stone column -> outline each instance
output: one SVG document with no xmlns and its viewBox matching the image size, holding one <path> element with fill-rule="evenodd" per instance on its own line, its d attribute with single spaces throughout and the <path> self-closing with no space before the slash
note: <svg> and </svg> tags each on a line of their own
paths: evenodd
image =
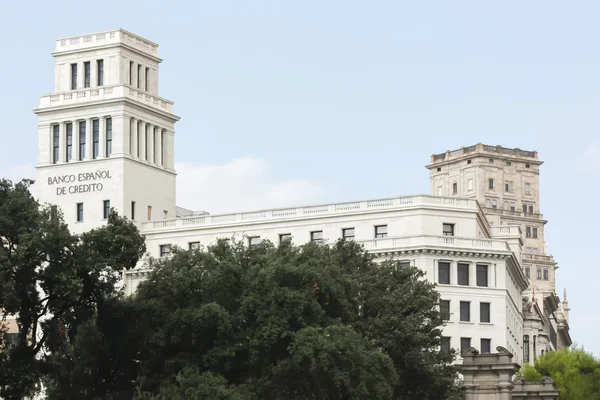
<svg viewBox="0 0 600 400">
<path fill-rule="evenodd" d="M 64 122 L 60 122 L 59 125 L 59 157 L 58 162 L 63 164 L 66 160 L 66 123 Z"/>
<path fill-rule="evenodd" d="M 78 62 L 77 65 L 77 90 L 84 88 L 84 81 L 85 77 L 84 64 L 83 62 Z"/>
<path fill-rule="evenodd" d="M 146 128 L 148 132 L 148 139 L 147 148 L 148 154 L 147 158 L 149 163 L 154 164 L 156 164 L 155 155 L 154 148 L 155 150 L 155 144 L 154 140 L 155 136 L 155 129 L 154 125 L 148 124 L 147 123 Z"/>
<path fill-rule="evenodd" d="M 148 161 L 147 160 L 146 136 L 146 129 L 147 123 L 143 122 L 140 124 L 138 124 L 139 132 L 139 156 L 140 160 Z"/>
<path fill-rule="evenodd" d="M 131 153 L 132 157 L 137 158 L 138 158 L 138 135 L 139 133 L 137 128 L 138 124 L 138 120 L 135 118 L 131 118 L 131 144 L 132 148 Z"/>
<path fill-rule="evenodd" d="M 106 130 L 105 117 L 100 117 L 99 120 L 99 153 L 98 158 L 105 158 L 106 156 Z"/>
<path fill-rule="evenodd" d="M 155 153 L 154 152 L 155 159 L 155 163 L 158 167 L 162 165 L 161 158 L 161 129 L 159 126 L 155 126 L 154 138 L 155 142 L 155 147 L 154 145 Z"/>
</svg>

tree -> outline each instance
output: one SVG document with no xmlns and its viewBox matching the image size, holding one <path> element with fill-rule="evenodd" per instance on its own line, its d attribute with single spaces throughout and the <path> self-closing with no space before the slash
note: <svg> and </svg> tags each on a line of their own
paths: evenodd
<svg viewBox="0 0 600 400">
<path fill-rule="evenodd" d="M 48 364 L 41 356 L 43 351 L 53 353 L 74 339 L 80 326 L 91 319 L 108 298 L 115 295 L 115 286 L 122 270 L 134 267 L 145 250 L 144 240 L 133 224 L 111 212 L 106 226 L 91 231 L 78 236 L 72 235 L 63 220 L 61 212 L 56 207 L 41 206 L 28 191 L 32 181 L 24 180 L 15 184 L 7 180 L 0 180 L 0 308 L 4 314 L 17 316 L 19 342 L 13 349 L 5 349 L 0 355 L 0 399 L 20 399 L 33 393 L 42 376 L 49 373 Z"/>
<path fill-rule="evenodd" d="M 442 320 L 438 310 L 439 295 L 417 268 L 401 268 L 397 262 L 375 263 L 372 256 L 354 242 L 340 241 L 332 247 L 313 243 L 298 247 L 285 243 L 277 247 L 267 242 L 251 247 L 221 241 L 203 251 L 174 250 L 170 258 L 151 262 L 152 271 L 147 281 L 141 284 L 134 298 L 127 300 L 135 310 L 135 322 L 130 322 L 138 356 L 137 399 L 212 398 L 202 393 L 222 393 L 216 398 L 239 399 L 438 399 L 450 397 L 455 391 L 455 370 L 450 364 L 454 355 L 444 355 L 439 349 Z"/>
<path fill-rule="evenodd" d="M 561 391 L 559 400 L 577 400 L 581 399 L 590 400 L 600 400 L 600 359 L 594 357 L 592 354 L 585 352 L 583 348 L 574 347 L 572 348 L 566 348 L 559 351 L 547 352 L 542 356 L 536 359 L 534 368 L 541 376 L 548 376 L 553 379 L 556 387 Z M 526 379 L 528 376 L 535 377 L 533 373 L 530 372 L 525 374 Z"/>
</svg>

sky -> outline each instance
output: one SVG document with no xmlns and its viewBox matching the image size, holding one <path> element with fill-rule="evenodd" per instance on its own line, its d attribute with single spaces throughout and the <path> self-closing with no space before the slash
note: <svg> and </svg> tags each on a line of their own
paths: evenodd
<svg viewBox="0 0 600 400">
<path fill-rule="evenodd" d="M 589 252 L 600 243 L 600 101 L 599 2 L 519 1 L 490 2 L 472 1 L 434 2 L 417 1 L 240 1 L 124 1 L 106 0 L 89 4 L 81 1 L 0 1 L 0 34 L 3 44 L 0 66 L 0 119 L 0 177 L 33 177 L 37 154 L 37 120 L 32 110 L 38 106 L 39 96 L 53 91 L 53 60 L 51 55 L 58 37 L 122 28 L 160 44 L 160 95 L 175 102 L 175 113 L 183 118 L 176 125 L 176 167 L 178 171 L 178 204 L 184 207 L 215 212 L 405 195 L 430 192 L 427 168 L 431 154 L 479 143 L 538 151 L 544 163 L 541 170 L 541 210 L 548 222 L 545 232 L 548 250 L 558 260 L 557 293 L 568 290 L 571 336 L 576 343 L 600 356 L 600 315 L 596 293 L 600 280 L 599 259 Z"/>
</svg>

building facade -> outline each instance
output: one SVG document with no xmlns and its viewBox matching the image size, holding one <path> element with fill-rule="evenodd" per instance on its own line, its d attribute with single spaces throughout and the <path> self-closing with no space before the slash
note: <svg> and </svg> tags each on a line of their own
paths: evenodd
<svg viewBox="0 0 600 400">
<path fill-rule="evenodd" d="M 174 247 L 193 249 L 212 244 L 221 238 L 245 241 L 250 246 L 266 239 L 275 243 L 291 239 L 296 245 L 312 241 L 331 242 L 339 238 L 358 241 L 379 260 L 392 258 L 425 271 L 427 279 L 437 283 L 442 299 L 440 306 L 447 322 L 444 328 L 443 349 L 476 347 L 485 353 L 499 346 L 509 349 L 520 363 L 523 358 L 525 329 L 544 329 L 545 319 L 535 326 L 524 320 L 523 294 L 528 295 L 533 267 L 547 268 L 547 275 L 533 281 L 540 296 L 553 299 L 555 263 L 543 249 L 543 229 L 545 222 L 539 213 L 538 179 L 540 162 L 533 156 L 494 154 L 495 163 L 514 161 L 510 174 L 503 168 L 491 170 L 484 162 L 486 149 L 479 145 L 467 158 L 435 156 L 431 165 L 433 194 L 408 196 L 216 215 L 178 208 L 175 201 L 174 125 L 179 118 L 173 112 L 173 103 L 158 95 L 158 45 L 123 30 L 110 31 L 58 39 L 55 54 L 55 92 L 42 97 L 35 112 L 39 118 L 39 158 L 37 166 L 38 195 L 41 202 L 61 206 L 66 222 L 75 234 L 103 225 L 111 208 L 135 222 L 146 239 L 149 257 L 168 257 Z M 137 268 L 124 274 L 126 292 L 132 294 L 148 272 L 143 261 Z M 485 179 L 494 179 L 495 185 L 507 179 L 509 191 L 488 197 Z M 516 165 L 516 159 L 527 160 L 528 167 Z M 503 214 L 505 200 L 512 214 Z M 516 204 L 526 204 L 521 216 Z M 470 168 L 460 168 L 463 161 Z"/>
</svg>

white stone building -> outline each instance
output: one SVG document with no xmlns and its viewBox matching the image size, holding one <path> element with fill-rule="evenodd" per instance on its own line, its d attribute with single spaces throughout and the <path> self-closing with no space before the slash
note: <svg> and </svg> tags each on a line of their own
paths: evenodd
<svg viewBox="0 0 600 400">
<path fill-rule="evenodd" d="M 343 237 L 360 242 L 380 259 L 392 257 L 422 269 L 430 280 L 438 283 L 442 299 L 442 312 L 449 318 L 444 330 L 444 347 L 465 348 L 472 346 L 486 352 L 500 345 L 515 353 L 517 362 L 522 362 L 524 329 L 545 328 L 542 323 L 525 325 L 523 318 L 522 294 L 528 294 L 529 281 L 524 266 L 541 265 L 548 270 L 548 284 L 539 285 L 539 294 L 553 299 L 555 263 L 550 259 L 537 260 L 531 256 L 544 256 L 542 217 L 505 215 L 499 212 L 504 201 L 518 203 L 521 199 L 500 195 L 487 205 L 485 182 L 488 168 L 481 161 L 493 158 L 499 163 L 509 159 L 501 153 L 483 156 L 487 148 L 478 145 L 472 162 L 474 169 L 466 170 L 455 163 L 461 156 L 435 157 L 431 166 L 433 195 L 419 195 L 217 215 L 177 208 L 175 203 L 174 124 L 179 119 L 172 111 L 173 103 L 158 96 L 158 58 L 156 44 L 121 29 L 57 40 L 55 54 L 55 92 L 43 96 L 35 112 L 39 117 L 38 195 L 42 202 L 60 206 L 73 232 L 82 232 L 104 224 L 110 208 L 135 221 L 146 238 L 149 256 L 166 257 L 174 246 L 191 249 L 213 243 L 219 238 L 237 238 L 251 245 L 265 238 L 275 243 L 290 237 L 297 244 L 315 240 L 328 242 Z M 537 175 L 540 162 L 531 157 L 529 171 L 514 170 L 511 187 L 523 192 L 529 186 L 535 211 L 526 213 L 538 215 L 539 205 Z M 124 279 L 128 293 L 132 293 L 148 271 L 142 266 L 126 273 Z M 529 238 L 532 226 L 537 227 L 536 238 Z M 499 181 L 504 181 L 503 171 L 497 171 Z M 538 248 L 537 254 L 527 249 Z"/>
</svg>

